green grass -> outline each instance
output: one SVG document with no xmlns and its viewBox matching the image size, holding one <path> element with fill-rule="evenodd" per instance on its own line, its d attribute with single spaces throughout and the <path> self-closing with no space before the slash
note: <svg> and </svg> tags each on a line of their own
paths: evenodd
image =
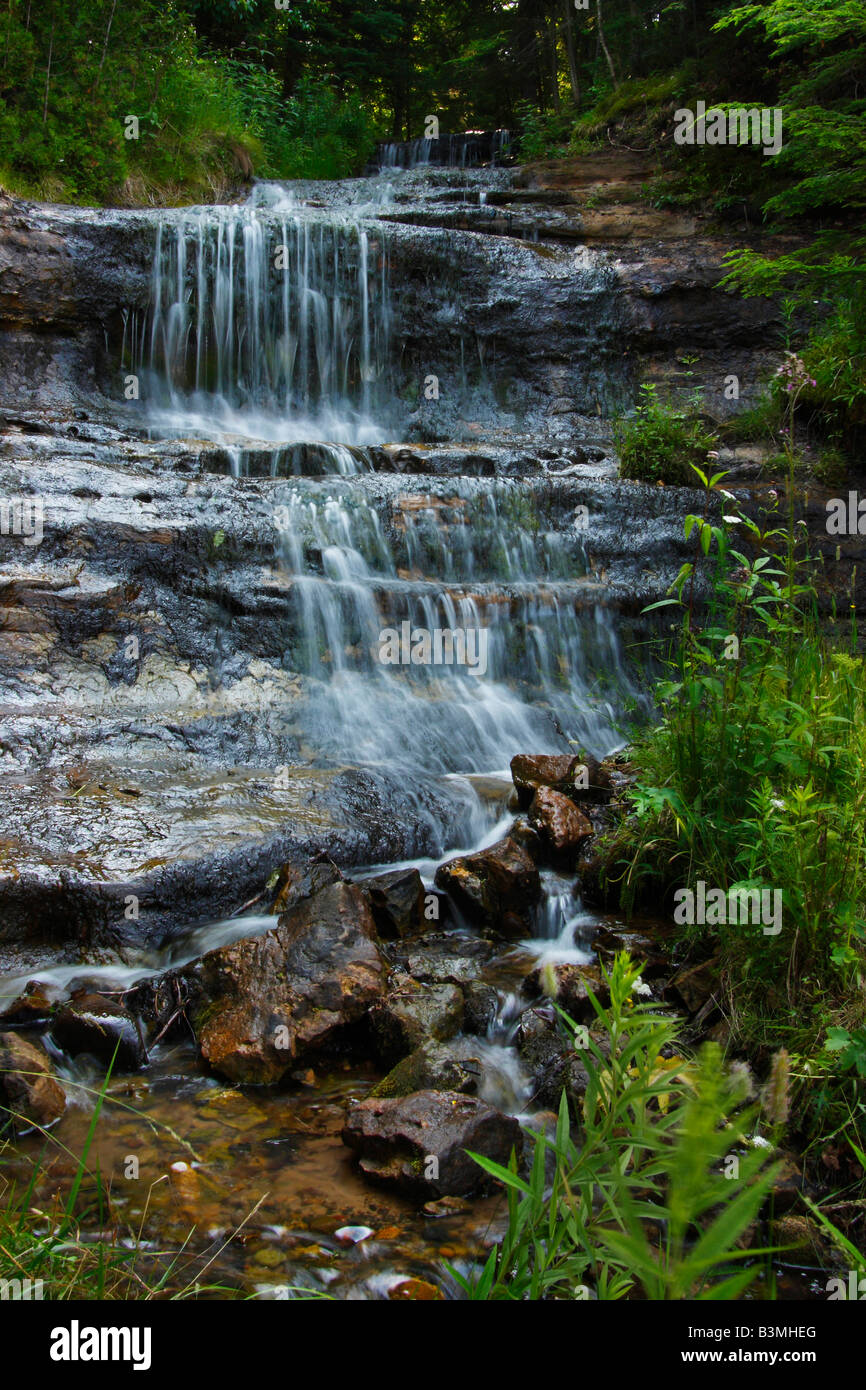
<svg viewBox="0 0 866 1390">
<path fill-rule="evenodd" d="M 217 1255 L 204 1262 L 183 1244 L 179 1249 L 155 1251 L 140 1231 L 122 1231 L 113 1219 L 110 1196 L 97 1165 L 91 1166 L 91 1155 L 113 1070 L 110 1066 L 100 1088 L 94 1092 L 94 1107 L 80 1154 L 74 1155 L 49 1130 L 41 1130 L 48 1150 L 72 1160 L 74 1167 L 66 1190 L 44 1201 L 39 1189 L 53 1186 L 50 1167 L 23 1157 L 10 1140 L 0 1144 L 0 1281 L 20 1281 L 24 1291 L 28 1281 L 32 1298 L 41 1284 L 41 1296 L 52 1301 L 186 1299 L 217 1295 L 237 1299 L 246 1297 L 241 1289 L 207 1282 L 203 1277 Z M 16 1175 L 29 1165 L 29 1175 L 24 1182 Z M 217 1254 L 233 1239 L 236 1232 L 218 1249 Z"/>
<path fill-rule="evenodd" d="M 761 1122 L 759 1107 L 747 1105 L 749 1082 L 743 1069 L 725 1067 L 717 1046 L 708 1044 L 695 1061 L 681 1055 L 678 1024 L 634 997 L 640 968 L 621 952 L 605 976 L 612 1000 L 606 1010 L 591 993 L 598 1029 L 580 1042 L 589 1079 L 580 1126 L 572 1131 L 566 1097 L 562 1097 L 555 1136 L 529 1132 L 534 1151 L 530 1174 L 522 1177 L 514 1160 L 508 1168 L 475 1154 L 475 1161 L 506 1188 L 509 1228 L 480 1271 L 466 1276 L 451 1270 L 471 1300 L 482 1301 L 588 1298 L 618 1300 L 634 1294 L 650 1300 L 714 1300 L 740 1297 L 767 1267 L 756 1221 L 777 1173 L 766 1148 L 752 1143 Z M 577 1043 L 577 1025 L 559 1011 L 572 1046 Z"/>
<path fill-rule="evenodd" d="M 856 1077 L 866 1075 L 866 672 L 853 625 L 847 646 L 828 636 L 818 614 L 815 571 L 793 513 L 794 442 L 789 434 L 788 512 L 781 525 L 765 532 L 734 509 L 719 526 L 707 519 L 723 475 L 705 478 L 707 507 L 685 523 L 695 550 L 665 604 L 680 614 L 666 679 L 658 688 L 660 722 L 635 745 L 633 757 L 638 773 L 629 815 L 617 831 L 609 851 L 625 905 L 650 900 L 672 908 L 676 891 L 702 882 L 725 891 L 767 889 L 781 894 L 782 930 L 775 936 L 752 924 L 680 925 L 682 942 L 693 952 L 717 955 L 732 1042 L 756 1056 L 785 1045 L 801 1090 L 801 1131 L 809 1141 L 835 1127 L 856 1141 L 865 1115 Z M 702 570 L 712 572 L 712 597 L 707 607 L 696 601 Z M 799 386 L 807 380 L 801 364 L 787 419 L 793 429 Z"/>
</svg>

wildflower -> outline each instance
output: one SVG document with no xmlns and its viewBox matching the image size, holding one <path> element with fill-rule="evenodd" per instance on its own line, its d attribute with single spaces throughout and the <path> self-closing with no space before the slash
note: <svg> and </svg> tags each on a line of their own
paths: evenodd
<svg viewBox="0 0 866 1390">
<path fill-rule="evenodd" d="M 731 1063 L 728 1069 L 728 1074 L 732 1090 L 737 1094 L 738 1098 L 749 1099 L 755 1095 L 755 1084 L 751 1070 L 747 1062 L 738 1060 Z"/>
<path fill-rule="evenodd" d="M 771 1063 L 769 1077 L 761 1096 L 762 1106 L 771 1123 L 777 1125 L 785 1124 L 789 1115 L 789 1084 L 790 1080 L 789 1069 L 789 1055 L 783 1047 L 774 1055 Z"/>
</svg>

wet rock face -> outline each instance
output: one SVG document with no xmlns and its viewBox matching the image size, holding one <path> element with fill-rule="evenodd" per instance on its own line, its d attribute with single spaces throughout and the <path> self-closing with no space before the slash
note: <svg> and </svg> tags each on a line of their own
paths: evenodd
<svg viewBox="0 0 866 1390">
<path fill-rule="evenodd" d="M 471 1094 L 476 1091 L 482 1075 L 481 1061 L 474 1055 L 471 1042 L 466 1039 L 449 1043 L 427 1042 L 398 1063 L 371 1091 L 371 1096 L 377 1098 L 403 1097 L 424 1090 L 449 1091 Z"/>
<path fill-rule="evenodd" d="M 54 1076 L 49 1060 L 44 1050 L 28 1042 L 15 1033 L 0 1033 L 0 1129 L 9 1121 L 14 1131 L 26 1129 L 31 1125 L 47 1126 L 55 1122 L 64 1113 L 66 1102 L 65 1092 Z M 3 1108 L 12 1113 L 11 1118 L 3 1113 Z"/>
<path fill-rule="evenodd" d="M 404 869 L 395 871 L 364 880 L 362 886 L 369 898 L 378 933 L 385 940 L 407 937 L 421 933 L 433 924 L 425 919 L 425 891 L 423 881 L 417 869 Z"/>
<path fill-rule="evenodd" d="M 580 1114 L 580 1105 L 590 1081 L 590 1066 L 595 1064 L 591 1054 L 574 1047 L 558 1025 L 552 1006 L 542 1005 L 525 1011 L 520 1021 L 515 1040 L 520 1056 L 531 1074 L 533 1104 L 557 1111 L 564 1089 L 571 1113 L 577 1118 Z M 609 1042 L 605 1036 L 598 1036 L 595 1041 L 604 1055 L 609 1054 Z"/>
<path fill-rule="evenodd" d="M 313 896 L 324 888 L 341 881 L 342 874 L 335 864 L 324 855 L 311 861 L 303 861 L 299 863 L 288 863 L 280 870 L 276 886 L 276 894 L 272 908 L 273 914 L 281 914 Z"/>
<path fill-rule="evenodd" d="M 137 1020 L 124 1008 L 112 1000 L 96 994 L 85 993 L 77 996 L 58 1012 L 52 1023 L 51 1032 L 56 1044 L 70 1055 L 90 1054 L 106 1065 L 114 1059 L 115 1070 L 135 1070 L 147 1064 L 147 1054 Z"/>
<path fill-rule="evenodd" d="M 343 1044 L 352 1026 L 358 1024 L 384 992 L 384 963 L 375 943 L 375 928 L 367 901 L 358 886 L 338 882 L 323 889 L 282 915 L 275 929 L 206 954 L 195 971 L 201 1001 L 193 1019 L 203 1057 L 214 1070 L 232 1080 L 260 1084 L 276 1083 L 308 1056 Z"/>
<path fill-rule="evenodd" d="M 0 1028 L 37 1026 L 44 1025 L 56 1011 L 61 992 L 55 987 L 47 986 L 36 979 L 28 983 L 20 996 L 0 1013 Z"/>
<path fill-rule="evenodd" d="M 569 858 L 573 861 L 582 844 L 594 833 L 592 824 L 588 819 L 568 797 L 548 787 L 540 787 L 535 795 L 529 811 L 529 822 L 539 834 L 548 852 L 557 860 Z"/>
<path fill-rule="evenodd" d="M 0 195 L 0 213 L 3 223 L 0 252 L 0 404 L 33 397 L 63 405 L 91 397 L 109 361 L 106 338 L 123 329 L 122 312 L 126 305 L 146 302 L 152 226 L 147 215 L 132 214 L 121 218 L 95 211 L 34 206 Z"/>
<path fill-rule="evenodd" d="M 407 976 L 399 976 L 383 998 L 378 999 L 371 1010 L 370 1019 L 380 1057 L 389 1065 L 430 1040 L 444 1041 L 455 1036 L 463 1027 L 464 999 L 461 988 L 449 983 L 422 984 Z"/>
<path fill-rule="evenodd" d="M 508 837 L 492 847 L 472 855 L 459 857 L 440 866 L 435 879 L 437 886 L 448 892 L 471 919 L 509 936 L 521 936 L 528 930 L 533 908 L 541 897 L 541 884 L 538 869 L 526 849 L 514 839 Z"/>
<path fill-rule="evenodd" d="M 522 1152 L 522 1135 L 518 1122 L 474 1097 L 452 1092 L 421 1091 L 399 1099 L 366 1099 L 349 1112 L 342 1134 L 343 1141 L 357 1156 L 362 1173 L 416 1197 L 462 1196 L 486 1187 L 484 1171 L 467 1155 L 467 1148 L 507 1165 L 511 1151 Z"/>
<path fill-rule="evenodd" d="M 518 755 L 511 761 L 511 770 L 520 808 L 527 809 L 540 789 L 551 789 L 575 802 L 595 802 L 607 800 L 611 793 L 611 779 L 609 770 L 589 755 L 582 757 L 566 755 Z"/>
</svg>

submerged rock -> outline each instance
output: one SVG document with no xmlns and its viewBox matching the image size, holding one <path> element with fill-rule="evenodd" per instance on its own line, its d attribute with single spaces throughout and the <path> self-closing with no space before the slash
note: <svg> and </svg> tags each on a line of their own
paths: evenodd
<svg viewBox="0 0 866 1390">
<path fill-rule="evenodd" d="M 346 1042 L 349 1029 L 361 1022 L 384 991 L 384 963 L 375 944 L 375 927 L 366 898 L 358 886 L 340 882 L 325 887 L 281 916 L 276 927 L 257 937 L 243 939 L 205 955 L 194 971 L 201 996 L 193 1020 L 203 1057 L 214 1070 L 235 1081 L 263 1084 L 276 1082 L 296 1068 L 299 1060 Z"/>
<path fill-rule="evenodd" d="M 430 1199 L 448 1195 L 462 1196 L 489 1185 L 482 1169 L 469 1157 L 468 1149 L 506 1165 L 513 1150 L 519 1154 L 522 1148 L 522 1134 L 517 1120 L 498 1111 L 479 1099 L 454 1092 L 421 1091 L 402 1099 L 367 1099 L 351 1110 L 341 1134 L 344 1143 L 356 1154 L 363 1174 L 414 1196 Z"/>
<path fill-rule="evenodd" d="M 66 1104 L 65 1092 L 55 1077 L 48 1057 L 44 1050 L 13 1033 L 0 1033 L 0 1106 L 12 1113 L 9 1120 L 13 1129 L 19 1131 L 32 1125 L 44 1127 L 54 1123 L 64 1112 Z M 8 1117 L 0 1110 L 0 1130 Z"/>
<path fill-rule="evenodd" d="M 542 894 L 539 871 L 527 850 L 513 838 L 507 837 L 491 847 L 471 855 L 458 857 L 440 866 L 436 874 L 436 885 L 447 891 L 470 917 L 508 936 L 519 936 L 525 933 L 530 924 L 532 910 Z"/>
<path fill-rule="evenodd" d="M 413 1278 L 404 1280 L 390 1288 L 388 1294 L 389 1300 L 398 1301 L 444 1301 L 444 1295 L 440 1289 L 428 1281 Z"/>
<path fill-rule="evenodd" d="M 557 859 L 574 858 L 583 843 L 593 835 L 593 826 L 588 819 L 568 797 L 557 791 L 541 786 L 536 792 L 529 811 L 530 823 L 539 834 L 550 853 Z"/>
<path fill-rule="evenodd" d="M 410 868 L 397 870 L 366 879 L 360 884 L 369 897 L 374 918 L 379 935 L 385 940 L 400 939 L 421 933 L 436 924 L 425 919 L 425 903 L 426 895 L 423 881 L 417 869 Z"/>
<path fill-rule="evenodd" d="M 116 1070 L 135 1070 L 147 1064 L 147 1053 L 137 1021 L 123 1006 L 110 999 L 94 993 L 81 993 L 59 1011 L 52 1023 L 51 1034 L 57 1045 L 70 1055 L 90 1054 L 106 1065 L 113 1059 Z"/>
<path fill-rule="evenodd" d="M 399 977 L 398 984 L 374 1004 L 370 1016 L 380 1055 L 387 1062 L 395 1062 L 429 1041 L 445 1041 L 455 1036 L 463 1027 L 464 997 L 460 988 L 449 983 L 423 984 L 408 977 Z"/>
</svg>

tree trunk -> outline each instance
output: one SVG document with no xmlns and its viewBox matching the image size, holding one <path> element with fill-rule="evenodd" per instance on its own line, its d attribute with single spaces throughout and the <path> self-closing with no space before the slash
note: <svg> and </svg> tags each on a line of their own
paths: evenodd
<svg viewBox="0 0 866 1390">
<path fill-rule="evenodd" d="M 565 42 L 570 85 L 574 102 L 579 105 L 581 97 L 581 92 L 573 24 L 572 7 L 572 0 L 563 0 L 565 23 Z"/>
<path fill-rule="evenodd" d="M 597 25 L 599 42 L 607 62 L 614 88 L 615 91 L 619 84 L 613 61 L 606 40 L 603 27 L 602 0 L 596 0 L 597 8 Z"/>
<path fill-rule="evenodd" d="M 50 83 L 50 79 L 53 50 L 54 25 L 52 24 L 47 62 L 46 80 L 43 113 L 43 125 L 47 124 L 47 117 Z"/>
<path fill-rule="evenodd" d="M 281 92 L 284 100 L 289 99 L 293 94 L 303 70 L 303 63 L 301 55 L 301 46 L 293 36 L 288 36 L 283 50 L 281 68 Z"/>
<path fill-rule="evenodd" d="M 519 0 L 516 22 L 515 44 L 518 61 L 518 82 L 521 99 L 535 105 L 540 105 L 543 92 L 539 82 L 538 45 L 535 6 L 532 0 Z"/>
<path fill-rule="evenodd" d="M 110 34 L 117 5 L 117 0 L 113 0 L 111 11 L 109 17 L 101 56 L 97 73 L 91 91 L 95 92 L 99 85 L 104 64 L 106 57 Z"/>
<path fill-rule="evenodd" d="M 554 110 L 558 113 L 561 107 L 559 84 L 557 44 L 557 22 L 554 14 L 545 24 L 545 35 L 548 52 L 549 68 L 552 87 L 552 99 Z"/>
</svg>

